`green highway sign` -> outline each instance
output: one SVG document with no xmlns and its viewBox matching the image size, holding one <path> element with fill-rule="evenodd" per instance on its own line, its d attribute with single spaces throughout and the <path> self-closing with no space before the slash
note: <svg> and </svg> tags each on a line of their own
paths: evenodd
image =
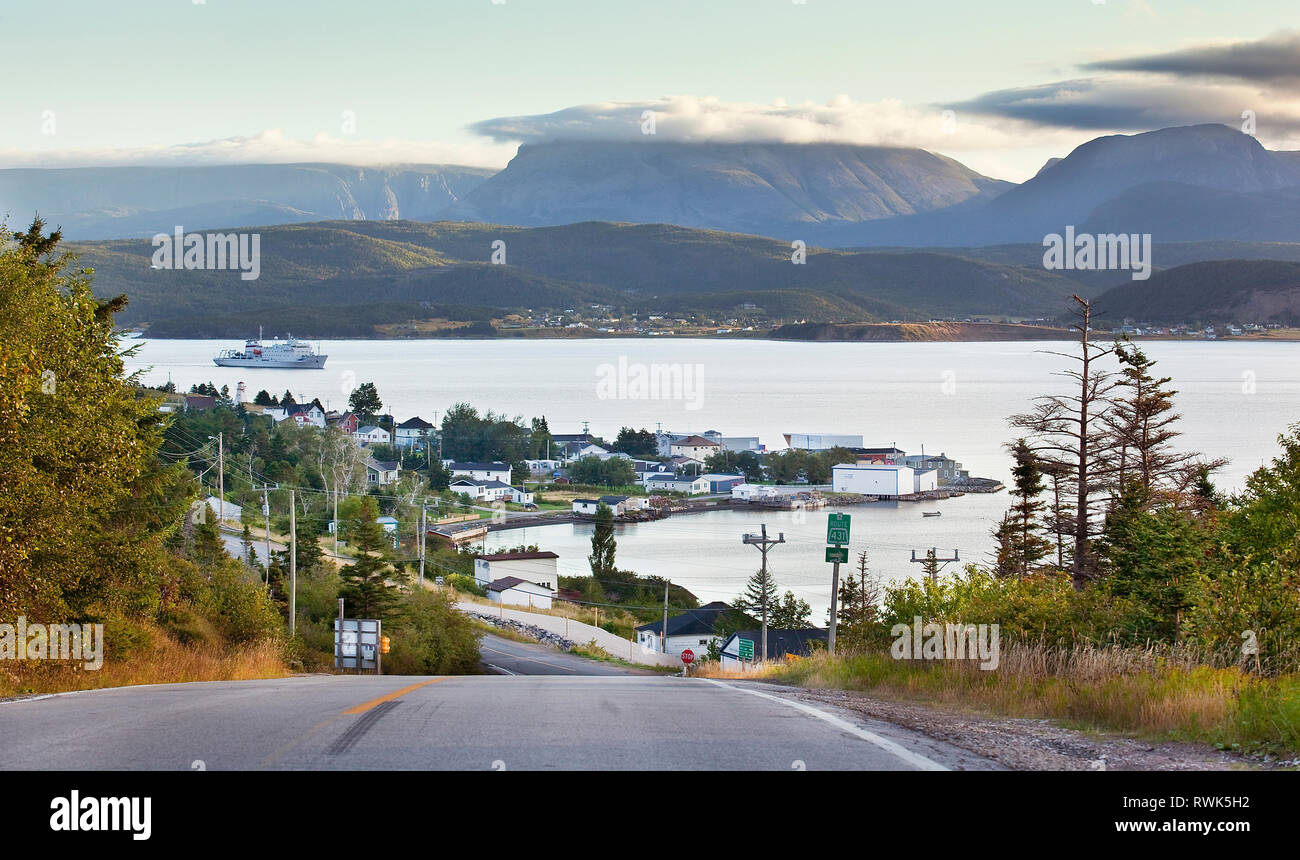
<svg viewBox="0 0 1300 860">
<path fill-rule="evenodd" d="M 848 563 L 848 547 L 844 546 L 826 546 L 825 561 L 827 562 Z"/>
<path fill-rule="evenodd" d="M 827 537 L 825 541 L 829 544 L 848 544 L 850 532 L 850 515 L 831 512 L 828 516 Z"/>
<path fill-rule="evenodd" d="M 738 654 L 740 659 L 753 661 L 754 657 L 754 641 L 741 638 L 738 641 Z"/>
</svg>

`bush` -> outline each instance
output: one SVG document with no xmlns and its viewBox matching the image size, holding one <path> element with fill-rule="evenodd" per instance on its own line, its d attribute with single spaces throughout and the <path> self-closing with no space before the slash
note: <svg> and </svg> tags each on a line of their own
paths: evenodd
<svg viewBox="0 0 1300 860">
<path fill-rule="evenodd" d="M 480 672 L 479 634 L 470 618 L 455 609 L 448 597 L 440 592 L 416 591 L 406 596 L 395 619 L 385 624 L 384 633 L 390 638 L 391 652 L 383 658 L 385 674 L 474 674 Z"/>
<path fill-rule="evenodd" d="M 456 573 L 446 574 L 444 580 L 447 585 L 457 590 L 474 594 L 480 597 L 486 597 L 487 592 L 485 587 L 479 585 L 473 577 Z"/>
</svg>

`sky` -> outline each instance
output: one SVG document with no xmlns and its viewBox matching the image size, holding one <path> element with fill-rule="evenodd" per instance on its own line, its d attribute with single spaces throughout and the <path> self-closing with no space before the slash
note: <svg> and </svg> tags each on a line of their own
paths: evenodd
<svg viewBox="0 0 1300 860">
<path fill-rule="evenodd" d="M 929 0 L 918 2 L 871 0 L 377 0 L 142 0 L 121 3 L 48 1 L 0 6 L 0 62 L 6 89 L 0 104 L 0 167 L 339 161 L 358 164 L 453 163 L 503 167 L 521 143 L 561 139 L 644 139 L 641 120 L 652 110 L 656 140 L 811 141 L 917 146 L 948 155 L 992 177 L 1021 181 L 1091 137 L 1200 122 L 1247 123 L 1270 149 L 1300 149 L 1300 4 L 1293 0 Z"/>
</svg>

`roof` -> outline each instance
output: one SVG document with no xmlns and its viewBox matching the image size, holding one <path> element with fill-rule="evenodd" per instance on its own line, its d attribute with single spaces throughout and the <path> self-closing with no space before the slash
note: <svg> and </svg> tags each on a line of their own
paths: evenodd
<svg viewBox="0 0 1300 860">
<path fill-rule="evenodd" d="M 699 477 L 684 476 L 666 475 L 660 476 L 656 474 L 646 478 L 647 483 L 651 482 L 690 483 L 694 483 L 703 479 Z"/>
<path fill-rule="evenodd" d="M 707 446 L 720 447 L 719 443 L 713 440 L 697 435 L 693 435 L 682 439 L 677 440 L 671 443 L 674 446 L 698 447 Z"/>
<path fill-rule="evenodd" d="M 366 467 L 378 471 L 395 471 L 399 470 L 400 464 L 396 461 L 380 461 L 372 459 L 367 459 L 365 463 Z"/>
<path fill-rule="evenodd" d="M 559 557 L 556 553 L 548 551 L 541 551 L 539 552 L 526 552 L 504 553 L 489 555 L 478 555 L 474 558 L 489 561 L 507 561 L 541 559 L 558 559 Z"/>
<path fill-rule="evenodd" d="M 359 429 L 355 432 L 365 435 L 377 431 L 381 431 L 387 433 L 387 431 L 383 431 L 380 427 L 373 425 L 368 425 L 357 428 Z"/>
<path fill-rule="evenodd" d="M 420 417 L 416 416 L 405 421 L 398 425 L 398 429 L 431 429 L 435 426 Z"/>
<path fill-rule="evenodd" d="M 615 495 L 609 495 L 600 497 L 599 501 L 608 505 L 613 504 L 618 504 L 625 501 L 630 497 Z"/>
<path fill-rule="evenodd" d="M 499 592 L 511 589 L 523 584 L 550 591 L 549 587 L 517 577 L 512 576 L 508 576 L 496 580 L 492 582 L 487 586 L 487 590 Z"/>
<path fill-rule="evenodd" d="M 809 643 L 815 641 L 827 641 L 828 631 L 820 628 L 792 629 L 780 629 L 768 628 L 768 646 L 766 658 L 771 659 L 779 658 L 788 653 L 804 656 L 809 653 Z M 738 631 L 723 644 L 723 650 L 730 655 L 726 650 L 728 645 L 737 637 L 747 639 L 754 642 L 756 651 L 761 648 L 762 634 L 761 630 Z"/>
<path fill-rule="evenodd" d="M 579 434 L 551 434 L 550 438 L 554 442 L 558 443 L 579 442 L 584 442 L 591 441 L 593 437 L 588 433 L 583 433 Z"/>
<path fill-rule="evenodd" d="M 730 605 L 722 601 L 715 601 L 695 609 L 687 610 L 669 618 L 665 635 L 715 635 L 714 627 L 717 619 L 726 611 L 731 609 Z M 664 626 L 662 619 L 638 626 L 636 630 L 640 632 L 650 632 L 658 634 Z"/>
<path fill-rule="evenodd" d="M 574 503 L 581 504 L 599 504 L 600 500 L 596 499 L 573 499 Z"/>
<path fill-rule="evenodd" d="M 503 462 L 493 462 L 489 463 L 475 462 L 452 462 L 448 467 L 453 471 L 461 470 L 478 471 L 495 471 L 510 470 L 510 465 Z"/>
<path fill-rule="evenodd" d="M 286 416 L 291 416 L 309 411 L 313 408 L 318 409 L 322 414 L 326 411 L 318 399 L 314 399 L 310 402 L 306 403 L 296 403 L 285 406 Z"/>
</svg>

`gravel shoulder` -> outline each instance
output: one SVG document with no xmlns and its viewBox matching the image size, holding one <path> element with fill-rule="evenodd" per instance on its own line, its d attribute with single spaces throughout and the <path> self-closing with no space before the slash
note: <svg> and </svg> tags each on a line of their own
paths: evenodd
<svg viewBox="0 0 1300 860">
<path fill-rule="evenodd" d="M 1000 717 L 946 710 L 913 703 L 886 700 L 851 691 L 784 687 L 785 693 L 807 703 L 834 706 L 873 720 L 886 721 L 987 758 L 1013 770 L 1086 771 L 1090 770 L 1147 771 L 1265 770 L 1300 766 L 1300 761 L 1263 760 L 1191 742 L 1155 742 L 1113 734 L 1086 732 L 1059 726 L 1047 720 Z"/>
</svg>

